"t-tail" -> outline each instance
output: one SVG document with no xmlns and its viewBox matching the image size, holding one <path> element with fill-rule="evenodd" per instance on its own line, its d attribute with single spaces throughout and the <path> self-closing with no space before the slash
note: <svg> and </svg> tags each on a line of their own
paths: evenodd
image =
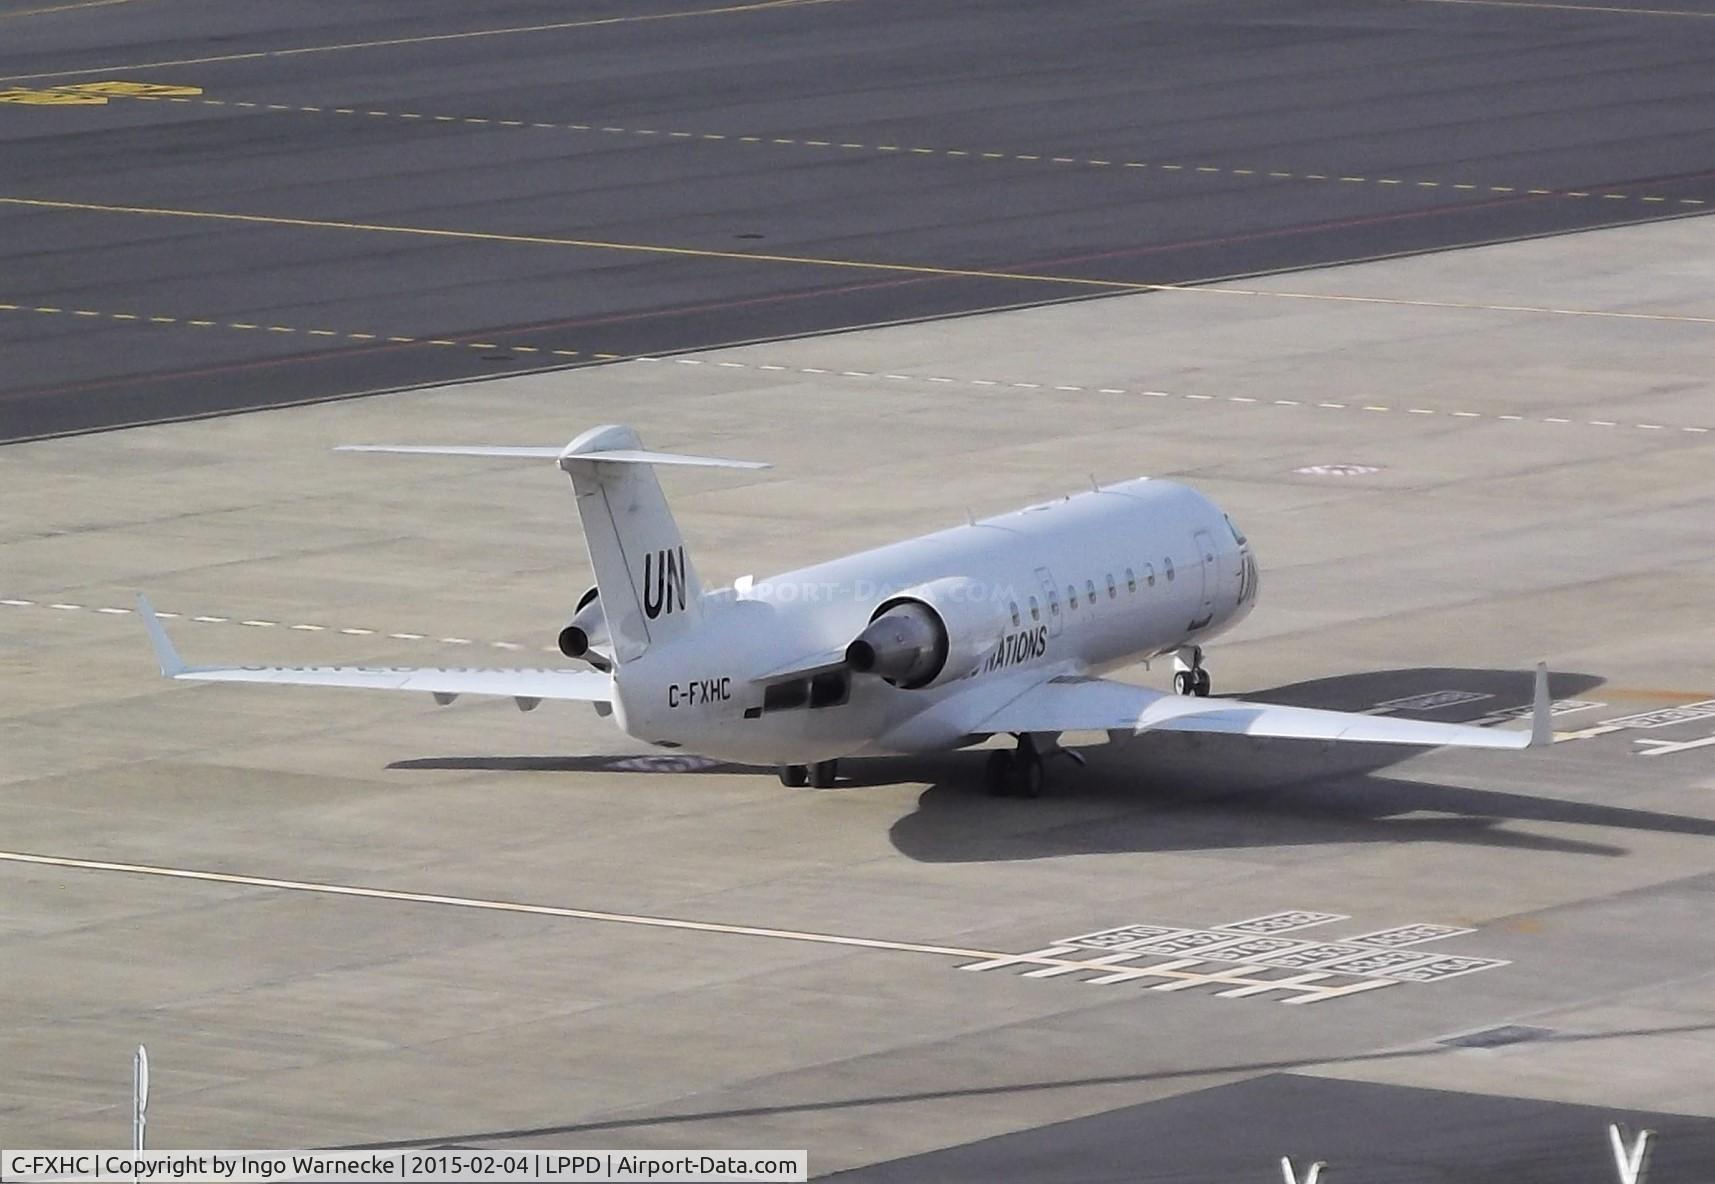
<svg viewBox="0 0 1715 1184">
<path fill-rule="evenodd" d="M 639 433 L 626 425 L 608 425 L 589 429 L 563 448 L 462 446 L 345 445 L 345 450 L 553 459 L 570 476 L 614 658 L 619 664 L 638 658 L 652 645 L 662 644 L 693 630 L 702 616 L 702 588 L 653 469 L 659 465 L 754 469 L 768 467 L 761 463 L 644 450 Z"/>
</svg>

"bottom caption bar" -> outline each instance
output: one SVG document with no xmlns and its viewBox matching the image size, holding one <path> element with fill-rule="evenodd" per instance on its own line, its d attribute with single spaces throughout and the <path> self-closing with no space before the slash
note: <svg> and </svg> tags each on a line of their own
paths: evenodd
<svg viewBox="0 0 1715 1184">
<path fill-rule="evenodd" d="M 234 1184 L 274 1184 L 281 1181 L 323 1182 L 372 1181 L 551 1181 L 578 1184 L 601 1182 L 733 1182 L 737 1184 L 784 1184 L 807 1181 L 806 1150 L 611 1151 L 545 1150 L 498 1152 L 470 1150 L 432 1150 L 353 1152 L 250 1150 L 129 1151 L 7 1150 L 0 1153 L 0 1182 L 51 1182 L 230 1182 Z"/>
</svg>

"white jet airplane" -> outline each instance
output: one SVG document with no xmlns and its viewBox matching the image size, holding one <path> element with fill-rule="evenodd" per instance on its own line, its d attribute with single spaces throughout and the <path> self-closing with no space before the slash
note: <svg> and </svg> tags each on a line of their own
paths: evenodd
<svg viewBox="0 0 1715 1184">
<path fill-rule="evenodd" d="M 604 425 L 560 448 L 347 446 L 356 451 L 553 459 L 570 477 L 595 579 L 558 638 L 560 651 L 594 669 L 500 669 L 372 667 L 192 667 L 183 663 L 145 600 L 139 606 L 165 675 L 175 679 L 405 690 L 431 693 L 443 706 L 462 693 L 513 697 L 523 711 L 549 699 L 588 701 L 636 740 L 716 758 L 777 766 L 784 785 L 831 785 L 841 757 L 954 750 L 1009 734 L 1017 746 L 993 750 L 986 767 L 990 792 L 1037 796 L 1043 784 L 1043 755 L 1057 751 L 1063 731 L 1107 731 L 1114 739 L 1155 731 L 1488 748 L 1521 748 L 1551 741 L 1546 669 L 1537 667 L 1532 728 L 1525 732 L 1213 698 L 1202 644 L 1247 616 L 1258 598 L 1258 569 L 1247 539 L 1216 505 L 1189 487 L 1162 480 L 1130 480 L 772 577 L 704 590 L 656 479 L 656 466 L 767 467 L 756 463 L 647 451 L 631 427 Z M 1176 695 L 1102 678 L 1105 671 L 1172 654 Z"/>
</svg>

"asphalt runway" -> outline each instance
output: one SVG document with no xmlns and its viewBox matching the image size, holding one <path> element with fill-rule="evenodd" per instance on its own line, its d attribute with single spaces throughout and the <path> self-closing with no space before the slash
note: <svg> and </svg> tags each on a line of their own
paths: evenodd
<svg viewBox="0 0 1715 1184">
<path fill-rule="evenodd" d="M 1601 1118 L 1661 1123 L 1655 1184 L 1693 1184 L 1715 1110 L 1715 554 L 1710 549 L 1715 220 L 1692 218 L 1246 281 L 1246 288 L 1141 294 L 12 445 L 0 453 L 0 1146 L 124 1146 L 134 1046 L 152 1054 L 151 1146 L 806 1147 L 813 1173 L 981 1170 L 1003 1151 L 1020 1180 L 1141 1178 L 1129 1132 L 1180 1131 L 1145 1148 L 1156 1180 L 1280 1179 L 1273 1154 L 1328 1159 L 1324 1180 L 1478 1178 L 1490 1151 L 1525 1181 L 1600 1154 Z M 643 749 L 576 704 L 519 714 L 509 702 L 164 682 L 130 606 L 147 590 L 189 662 L 539 665 L 590 576 L 563 476 L 547 464 L 330 453 L 363 440 L 552 442 L 624 419 L 653 447 L 773 461 L 772 470 L 673 472 L 663 480 L 701 574 L 712 584 L 764 574 L 1142 472 L 1190 481 L 1228 509 L 1258 549 L 1258 610 L 1208 655 L 1217 693 L 1517 728 L 1537 659 L 1551 664 L 1557 744 L 1531 753 L 1389 750 L 1164 736 L 1090 748 L 1087 770 L 1060 763 L 1042 800 L 988 799 L 978 787 L 981 753 L 845 763 L 836 789 L 785 790 L 771 772 Z"/>
<path fill-rule="evenodd" d="M 545 2 L 254 6 L 210 0 L 143 0 L 101 5 L 4 0 L 0 23 L 0 441 L 963 313 L 1701 213 L 1715 197 L 1715 8 L 1700 0 L 1666 9 L 1389 0 L 1097 2 L 1047 5 L 838 0 L 811 3 Z"/>
</svg>

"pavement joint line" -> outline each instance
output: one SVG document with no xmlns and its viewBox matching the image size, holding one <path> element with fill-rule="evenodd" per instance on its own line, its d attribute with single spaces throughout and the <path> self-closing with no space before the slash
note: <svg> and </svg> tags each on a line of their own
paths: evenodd
<svg viewBox="0 0 1715 1184">
<path fill-rule="evenodd" d="M 699 141 L 736 141 L 745 144 L 777 144 L 794 148 L 838 148 L 875 153 L 908 153 L 917 156 L 946 156 L 955 160 L 1005 160 L 1109 168 L 1117 163 L 1124 168 L 1153 168 L 1164 171 L 1251 178 L 1265 172 L 1254 166 L 1226 165 L 1184 165 L 1167 161 L 1111 160 L 1102 156 L 1046 156 L 1040 153 L 999 153 L 968 148 L 902 148 L 897 144 L 868 144 L 862 141 L 831 141 L 790 136 L 760 136 L 730 132 L 702 132 L 616 125 L 568 124 L 471 115 L 425 115 L 421 113 L 365 110 L 364 115 L 386 118 L 431 118 L 443 124 L 479 124 L 579 132 L 598 130 L 614 136 L 642 136 Z M 1481 185 L 1476 182 L 1445 182 L 1422 180 L 1414 183 L 1430 190 L 1445 184 L 1460 190 L 1488 190 L 1494 194 L 1512 194 L 1521 190 L 1531 196 L 1587 197 L 1586 192 L 1506 185 Z M 271 112 L 302 112 L 320 115 L 356 115 L 351 106 L 294 106 L 289 103 L 241 103 L 236 106 L 255 106 Z M 155 94 L 121 94 L 115 97 L 150 103 L 165 101 L 225 106 L 231 101 Z M 1267 170 L 1266 175 L 1277 180 L 1330 180 L 1334 173 L 1296 172 L 1292 170 Z M 1602 196 L 1611 201 L 1676 202 L 1672 197 L 1606 191 Z M 1406 185 L 1400 177 L 1369 177 L 1354 175 L 1338 175 L 1345 184 Z M 1680 198 L 1681 204 L 1704 204 L 1696 199 Z"/>
<path fill-rule="evenodd" d="M 978 378 L 957 378 L 944 375 L 917 375 L 894 372 L 882 373 L 814 367 L 794 367 L 776 363 L 749 363 L 723 359 L 640 356 L 630 360 L 642 364 L 668 362 L 689 366 L 712 365 L 721 368 L 833 376 L 858 379 L 878 377 L 889 380 L 990 387 L 1000 386 L 1026 390 L 1049 389 L 1061 392 L 1091 392 L 1109 395 L 1134 394 L 1157 398 L 1199 402 L 1221 401 L 1254 406 L 1264 405 L 1257 397 L 1233 395 L 1223 397 L 1199 392 L 1175 393 L 1151 389 L 1134 391 L 1115 387 L 1094 388 L 1087 386 Z M 1406 414 L 1465 419 L 1490 419 L 1520 422 L 1571 423 L 1569 419 L 1558 417 L 1531 418 L 1517 413 L 1493 413 L 1413 407 L 1404 409 Z M 1393 414 L 1395 409 L 1388 405 L 1354 405 L 1342 402 L 1320 401 L 1314 404 L 1317 409 L 1350 410 L 1373 414 Z M 1628 425 L 1609 420 L 1588 420 L 1589 426 L 1629 426 L 1639 430 L 1660 431 L 1676 430 L 1671 425 L 1641 422 Z M 1713 429 L 1702 426 L 1681 426 L 1677 430 L 1705 435 Z M 1300 400 L 1274 399 L 1270 404 L 1280 406 L 1305 406 Z"/>
<path fill-rule="evenodd" d="M 657 256 L 728 260 L 759 264 L 776 264 L 955 279 L 976 279 L 1074 287 L 1113 292 L 1167 292 L 1214 296 L 1234 296 L 1470 311 L 1496 311 L 1498 306 L 1482 303 L 1244 287 L 1220 283 L 1164 284 L 1034 272 L 1015 272 L 875 260 L 847 259 L 484 231 L 146 206 L 126 206 L 52 199 L 0 196 L 0 206 L 177 218 L 298 229 L 336 230 L 444 240 L 601 250 Z M 1543 315 L 1715 325 L 1715 316 L 1651 312 L 1511 306 L 1505 309 Z"/>
<path fill-rule="evenodd" d="M 0 312 L 32 312 L 45 315 L 66 315 L 159 325 L 180 325 L 224 328 L 241 331 L 264 331 L 280 334 L 301 333 L 308 336 L 337 337 L 365 341 L 382 340 L 394 344 L 418 344 L 486 350 L 504 349 L 519 353 L 549 353 L 565 357 L 585 356 L 582 351 L 527 345 L 469 342 L 438 338 L 427 339 L 408 335 L 385 335 L 372 332 L 348 331 L 235 321 L 222 321 L 80 309 L 71 310 L 48 306 L 24 306 L 0 302 Z M 588 357 L 605 360 L 616 360 L 624 355 L 593 351 Z"/>
<path fill-rule="evenodd" d="M 1034 966 L 1063 971 L 1093 970 L 1087 961 L 1038 952 L 1019 954 L 929 943 L 902 941 L 860 936 L 558 906 L 191 869 L 0 850 L 0 861 L 73 870 L 115 873 L 411 904 L 420 904 L 730 936 L 751 937 L 874 951 L 918 954 L 977 961 L 980 965 Z M 1201 973 L 1180 969 L 1176 963 L 1149 968 L 1149 976 L 1195 985 L 1223 981 L 1233 972 Z"/>
<path fill-rule="evenodd" d="M 517 651 L 527 648 L 524 644 L 505 640 L 481 642 L 468 638 L 454 637 L 434 638 L 427 634 L 415 632 L 385 632 L 379 629 L 360 627 L 340 627 L 311 623 L 288 623 L 276 620 L 257 618 L 244 619 L 210 614 L 196 615 L 167 611 L 157 611 L 157 616 L 167 619 L 181 619 L 196 623 L 234 625 L 255 628 L 283 628 L 288 630 L 308 632 L 335 632 L 348 636 L 384 636 L 389 639 L 411 641 L 436 641 L 460 645 L 486 644 L 497 649 Z M 134 616 L 133 608 L 113 606 L 92 606 L 79 603 L 35 600 L 26 598 L 0 597 L 0 606 L 21 608 L 30 607 L 62 612 L 88 612 L 99 615 L 118 616 Z M 557 653 L 557 647 L 544 647 L 544 652 Z"/>
<path fill-rule="evenodd" d="M 560 357 L 586 356 L 579 351 L 540 346 L 454 340 L 319 329 L 302 330 L 288 326 L 267 326 L 268 331 L 405 344 L 421 344 L 489 351 L 503 349 L 519 353 L 543 353 Z M 0 302 L 0 312 L 32 312 L 45 315 L 105 316 L 109 319 L 163 325 L 190 325 L 252 331 L 263 327 L 251 322 L 198 320 L 127 313 L 102 313 L 96 310 L 68 310 L 52 306 L 31 306 Z M 825 368 L 680 356 L 668 359 L 644 355 L 631 360 L 640 363 L 670 362 L 685 366 L 713 365 L 720 368 L 835 376 L 859 379 L 875 377 L 874 372 L 854 370 L 833 371 Z M 882 376 L 889 380 L 990 387 L 1003 386 L 1025 390 L 1043 389 L 1043 383 L 888 372 Z M 1707 426 L 1640 423 L 1622 425 L 1617 421 L 1589 420 L 1587 426 L 1614 427 L 1627 426 L 1638 430 L 1709 434 Z M 1485 418 L 1483 413 L 1464 410 L 1444 411 L 1414 406 L 1405 410 L 1410 415 L 1476 419 Z M 1153 389 L 1134 392 L 1149 397 L 1201 402 L 1216 401 L 1216 396 L 1198 393 L 1174 394 Z M 1518 414 L 1492 414 L 1487 417 L 1516 422 L 1571 423 L 1570 419 L 1548 415 L 1535 420 Z M 1257 398 L 1227 395 L 1224 402 L 1260 405 Z M 1389 413 L 1389 407 L 1367 404 L 1359 409 L 1369 413 Z M 1350 410 L 1344 403 L 1320 402 L 1315 405 L 1323 409 Z M 1046 384 L 1061 392 L 1078 392 L 1088 389 L 1078 386 Z M 597 360 L 617 360 L 621 355 L 597 352 L 586 355 Z M 1503 311 L 1535 311 L 1524 306 L 1490 306 Z M 1274 399 L 1272 406 L 1300 406 L 1299 401 Z M 1099 394 L 1128 394 L 1123 388 L 1104 387 Z"/>
</svg>

